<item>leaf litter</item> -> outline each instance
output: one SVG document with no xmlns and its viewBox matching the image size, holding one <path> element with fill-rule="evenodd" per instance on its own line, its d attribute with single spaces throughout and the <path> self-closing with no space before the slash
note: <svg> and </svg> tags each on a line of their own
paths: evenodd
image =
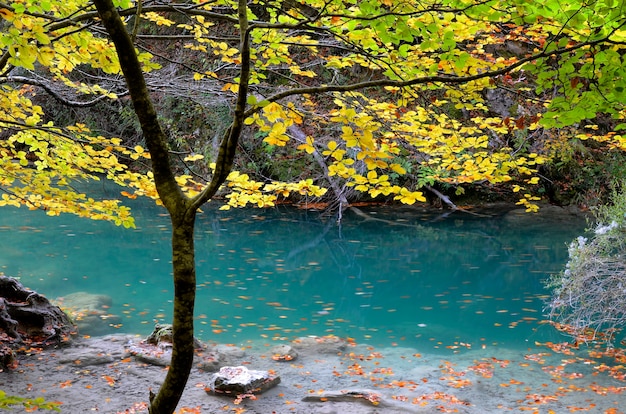
<svg viewBox="0 0 626 414">
<path fill-rule="evenodd" d="M 626 406 L 626 349 L 605 349 L 601 344 L 536 343 L 525 352 L 496 347 L 474 349 L 459 343 L 451 346 L 458 353 L 427 354 L 411 348 L 375 348 L 344 337 L 315 337 L 316 346 L 301 349 L 296 360 L 273 359 L 267 343 L 249 342 L 242 346 L 231 344 L 240 356 L 230 361 L 232 365 L 244 364 L 253 368 L 270 370 L 283 379 L 278 387 L 258 396 L 245 395 L 229 398 L 206 395 L 203 388 L 211 374 L 194 368 L 177 413 L 231 412 L 236 413 L 324 413 L 333 408 L 349 414 L 383 412 L 430 412 L 497 413 L 505 411 L 543 413 L 591 412 L 596 413 L 621 413 L 620 408 Z M 141 339 L 124 335 L 84 339 L 70 347 L 52 351 L 29 350 L 19 357 L 19 366 L 13 371 L 0 373 L 0 388 L 9 394 L 30 397 L 43 396 L 49 401 L 59 401 L 64 412 L 146 413 L 148 389 L 156 390 L 165 374 L 164 368 L 138 362 L 123 353 L 124 341 Z M 110 355 L 110 362 L 89 365 L 88 349 L 99 355 Z M 328 344 L 341 344 L 341 349 L 329 352 Z M 72 352 L 82 356 L 73 359 Z"/>
</svg>

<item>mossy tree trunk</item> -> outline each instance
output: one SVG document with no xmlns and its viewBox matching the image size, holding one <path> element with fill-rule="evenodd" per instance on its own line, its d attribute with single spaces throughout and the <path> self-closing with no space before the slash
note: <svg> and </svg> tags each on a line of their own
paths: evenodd
<svg viewBox="0 0 626 414">
<path fill-rule="evenodd" d="M 219 147 L 214 174 L 206 188 L 198 195 L 192 198 L 187 197 L 176 181 L 169 154 L 166 137 L 159 123 L 131 37 L 111 0 L 94 0 L 99 15 L 116 48 L 121 68 L 127 83 L 134 109 L 140 123 L 146 144 L 150 153 L 156 189 L 171 218 L 174 295 L 173 328 L 173 349 L 171 363 L 164 382 L 156 396 L 152 397 L 149 410 L 150 414 L 170 414 L 175 411 L 188 379 L 194 357 L 194 329 L 193 320 L 196 286 L 194 240 L 194 227 L 196 213 L 200 206 L 213 197 L 231 170 L 238 142 L 244 123 L 250 66 L 250 55 L 246 0 L 240 0 L 238 9 L 239 25 L 241 33 L 241 61 L 239 89 L 232 123 L 225 132 Z"/>
<path fill-rule="evenodd" d="M 195 211 L 191 210 L 179 218 L 172 218 L 172 246 L 174 277 L 174 302 L 172 327 L 173 331 L 173 346 L 170 366 L 164 382 L 156 396 L 151 400 L 150 413 L 173 413 L 182 395 L 191 370 L 194 356 L 194 311 L 196 288 L 194 241 L 193 237 L 195 217 Z"/>
</svg>

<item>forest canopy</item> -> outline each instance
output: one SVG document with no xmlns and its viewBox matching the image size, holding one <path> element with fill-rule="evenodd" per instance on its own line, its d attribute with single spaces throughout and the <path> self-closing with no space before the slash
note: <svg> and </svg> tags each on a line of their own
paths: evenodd
<svg viewBox="0 0 626 414">
<path fill-rule="evenodd" d="M 519 196 L 519 203 L 533 211 L 540 196 L 559 201 L 575 199 L 577 191 L 595 194 L 606 173 L 620 174 L 624 109 L 624 19 L 619 1 L 584 3 L 491 1 L 253 1 L 247 9 L 250 61 L 244 137 L 239 143 L 240 155 L 222 190 L 227 206 L 270 206 L 294 193 L 310 201 L 322 197 L 344 205 L 359 198 L 386 198 L 409 204 L 426 200 L 426 194 L 438 194 L 445 202 L 470 190 Z M 0 88 L 1 170 L 2 205 L 20 205 L 113 220 L 119 224 L 132 225 L 132 219 L 119 200 L 94 200 L 70 187 L 73 180 L 108 178 L 128 187 L 123 196 L 156 195 L 147 168 L 149 156 L 128 100 L 115 50 L 103 32 L 92 5 L 86 1 L 23 1 L 0 4 L 1 28 Z M 115 2 L 130 31 L 175 157 L 179 182 L 191 195 L 207 184 L 222 135 L 228 127 L 239 91 L 241 58 L 236 1 L 166 2 L 124 0 Z M 583 168 L 578 164 L 591 157 L 605 168 Z M 582 177 L 579 187 L 570 181 Z"/>
</svg>

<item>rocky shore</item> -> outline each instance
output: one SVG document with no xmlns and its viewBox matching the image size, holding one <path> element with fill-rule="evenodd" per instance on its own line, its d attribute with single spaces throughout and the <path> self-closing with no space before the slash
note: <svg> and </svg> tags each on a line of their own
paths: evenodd
<svg viewBox="0 0 626 414">
<path fill-rule="evenodd" d="M 623 382 L 600 376 L 589 366 L 573 375 L 570 367 L 563 367 L 563 355 L 547 353 L 526 354 L 504 349 L 468 350 L 447 358 L 441 355 L 420 355 L 414 348 L 375 348 L 332 337 L 304 337 L 285 343 L 244 345 L 205 343 L 197 351 L 196 360 L 177 413 L 252 413 L 261 414 L 316 413 L 323 414 L 424 413 L 453 412 L 474 414 L 528 411 L 564 413 L 576 409 L 598 412 L 620 413 L 626 402 L 620 390 L 626 389 Z M 156 391 L 165 375 L 168 356 L 167 349 L 151 346 L 141 337 L 124 335 L 76 339 L 63 347 L 19 353 L 17 368 L 0 372 L 0 389 L 11 395 L 27 397 L 43 397 L 48 401 L 60 401 L 62 413 L 146 413 L 149 390 Z M 222 367 L 244 367 L 250 370 L 263 370 L 280 379 L 267 390 L 254 396 L 210 392 L 215 373 Z"/>
</svg>

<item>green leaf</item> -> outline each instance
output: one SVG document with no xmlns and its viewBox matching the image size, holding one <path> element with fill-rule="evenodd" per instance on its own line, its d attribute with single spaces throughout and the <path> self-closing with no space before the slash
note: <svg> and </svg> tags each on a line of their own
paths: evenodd
<svg viewBox="0 0 626 414">
<path fill-rule="evenodd" d="M 41 8 L 44 12 L 48 12 L 51 11 L 51 1 L 49 0 L 41 0 L 40 3 Z"/>
<path fill-rule="evenodd" d="M 26 6 L 22 3 L 16 3 L 12 4 L 13 9 L 16 14 L 23 14 L 26 10 Z"/>
<path fill-rule="evenodd" d="M 456 58 L 454 61 L 455 67 L 458 69 L 462 69 L 464 68 L 466 63 L 470 56 L 467 52 L 461 52 Z"/>
<path fill-rule="evenodd" d="M 113 4 L 117 7 L 124 9 L 127 9 L 131 7 L 133 3 L 132 0 L 113 0 Z"/>
<path fill-rule="evenodd" d="M 453 50 L 456 46 L 456 42 L 454 36 L 454 32 L 450 31 L 446 31 L 444 34 L 442 41 L 441 48 L 442 50 L 447 51 Z"/>
<path fill-rule="evenodd" d="M 399 46 L 398 50 L 398 54 L 402 57 L 406 58 L 408 56 L 409 46 L 408 44 L 403 44 Z"/>
</svg>

